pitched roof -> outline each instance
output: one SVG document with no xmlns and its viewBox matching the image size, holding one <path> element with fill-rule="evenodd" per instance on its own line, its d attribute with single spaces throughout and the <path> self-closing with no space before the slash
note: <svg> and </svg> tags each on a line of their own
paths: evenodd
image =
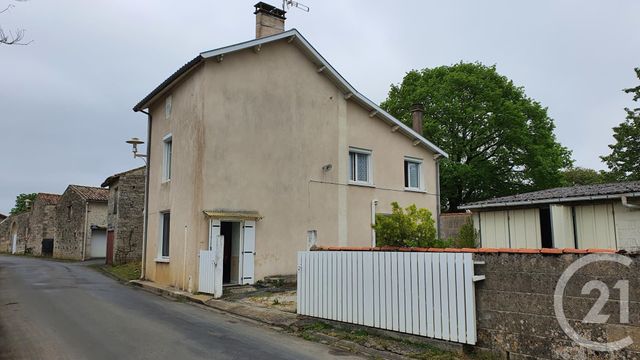
<svg viewBox="0 0 640 360">
<path fill-rule="evenodd" d="M 360 93 L 330 65 L 304 37 L 294 28 L 277 34 L 208 51 L 202 52 L 175 72 L 138 103 L 134 106 L 133 111 L 139 111 L 148 108 L 151 102 L 158 96 L 162 94 L 172 85 L 184 77 L 192 70 L 207 59 L 215 58 L 226 54 L 285 39 L 296 46 L 314 63 L 324 70 L 320 71 L 326 76 L 344 93 L 346 98 L 357 103 L 369 111 L 376 117 L 383 120 L 392 126 L 397 126 L 398 131 L 424 147 L 443 156 L 448 157 L 447 153 L 381 108 L 376 104 Z"/>
<path fill-rule="evenodd" d="M 108 201 L 109 194 L 109 190 L 97 187 L 93 187 L 77 185 L 69 185 L 68 189 L 71 189 L 77 193 L 86 200 L 91 201 Z"/>
<path fill-rule="evenodd" d="M 106 179 L 104 181 L 101 185 L 101 187 L 107 187 L 109 186 L 116 180 L 121 176 L 129 174 L 140 170 L 145 169 L 146 166 L 142 166 L 136 168 L 121 172 L 110 176 Z"/>
<path fill-rule="evenodd" d="M 58 203 L 61 197 L 62 196 L 58 194 L 44 193 L 38 193 L 36 197 L 36 199 L 41 201 L 43 204 L 48 205 L 54 205 Z"/>
<path fill-rule="evenodd" d="M 635 197 L 640 195 L 640 181 L 634 181 L 630 182 L 624 182 L 566 187 L 562 187 L 495 198 L 461 205 L 460 208 L 465 209 L 511 206 L 519 206 L 536 204 L 595 200 L 615 198 L 619 198 L 623 196 Z"/>
</svg>

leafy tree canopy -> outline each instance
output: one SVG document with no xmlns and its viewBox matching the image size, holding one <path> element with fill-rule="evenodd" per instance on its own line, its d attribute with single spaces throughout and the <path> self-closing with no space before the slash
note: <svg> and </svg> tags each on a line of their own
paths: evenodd
<svg viewBox="0 0 640 360">
<path fill-rule="evenodd" d="M 460 63 L 456 65 L 409 71 L 400 85 L 392 85 L 387 99 L 380 106 L 407 124 L 411 123 L 410 107 L 418 102 L 426 108 L 422 134 L 447 152 L 451 158 L 441 161 L 441 196 L 443 208 L 453 211 L 461 204 L 493 197 L 548 188 L 562 185 L 561 169 L 571 166 L 570 151 L 558 143 L 553 132 L 555 126 L 546 109 L 537 102 L 526 96 L 523 89 L 514 85 L 512 81 L 497 73 L 495 66 L 486 66 L 479 63 Z"/>
<path fill-rule="evenodd" d="M 26 200 L 30 200 L 32 202 L 35 200 L 37 193 L 33 193 L 29 194 L 22 193 L 16 197 L 15 206 L 10 210 L 10 214 L 12 215 L 16 215 L 23 212 L 27 211 Z"/>
<path fill-rule="evenodd" d="M 589 185 L 606 183 L 611 181 L 609 174 L 603 171 L 599 172 L 593 169 L 586 168 L 580 167 L 572 167 L 562 171 L 563 182 L 563 186 Z"/>
<path fill-rule="evenodd" d="M 600 157 L 607 165 L 613 178 L 619 181 L 623 181 L 640 180 L 640 107 L 634 108 L 624 108 L 627 114 L 626 120 L 619 125 L 613 128 L 615 143 L 608 146 L 611 150 L 610 155 Z M 640 85 L 622 91 L 633 94 L 633 101 L 637 102 L 640 98 Z M 636 75 L 640 80 L 640 68 L 635 68 Z"/>
</svg>

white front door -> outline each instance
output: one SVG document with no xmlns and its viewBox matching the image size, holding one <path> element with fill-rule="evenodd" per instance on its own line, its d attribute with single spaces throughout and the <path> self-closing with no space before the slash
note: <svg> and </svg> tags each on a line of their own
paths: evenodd
<svg viewBox="0 0 640 360">
<path fill-rule="evenodd" d="M 254 284 L 254 269 L 255 247 L 255 221 L 246 220 L 248 221 L 244 221 L 243 230 L 243 239 L 242 262 L 242 284 Z"/>
<path fill-rule="evenodd" d="M 17 252 L 17 233 L 13 233 L 12 238 L 12 248 L 11 253 L 14 254 Z"/>
<path fill-rule="evenodd" d="M 200 250 L 199 273 L 199 283 L 198 292 L 213 294 L 215 298 L 221 297 L 223 292 L 222 281 L 223 283 L 223 265 L 224 243 L 224 237 L 220 235 L 220 220 L 214 219 L 210 219 L 210 228 L 208 250 Z"/>
</svg>

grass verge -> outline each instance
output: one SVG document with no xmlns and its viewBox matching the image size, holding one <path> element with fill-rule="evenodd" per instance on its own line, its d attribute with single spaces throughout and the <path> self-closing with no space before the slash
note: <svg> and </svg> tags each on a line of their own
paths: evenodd
<svg viewBox="0 0 640 360">
<path fill-rule="evenodd" d="M 132 262 L 128 263 L 119 265 L 106 265 L 102 264 L 92 265 L 94 267 L 100 270 L 110 274 L 115 277 L 122 281 L 127 282 L 131 280 L 136 280 L 140 278 L 141 272 L 141 262 Z"/>
</svg>

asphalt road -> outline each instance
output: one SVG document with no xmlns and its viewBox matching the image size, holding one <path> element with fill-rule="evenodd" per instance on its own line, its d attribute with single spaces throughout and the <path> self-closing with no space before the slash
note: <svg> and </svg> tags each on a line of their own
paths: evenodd
<svg viewBox="0 0 640 360">
<path fill-rule="evenodd" d="M 333 350 L 326 346 L 301 339 L 224 313 L 166 299 L 119 283 L 80 263 L 67 263 L 20 257 L 0 256 L 0 359 L 242 359 L 348 359 L 355 358 L 350 354 Z"/>
</svg>

